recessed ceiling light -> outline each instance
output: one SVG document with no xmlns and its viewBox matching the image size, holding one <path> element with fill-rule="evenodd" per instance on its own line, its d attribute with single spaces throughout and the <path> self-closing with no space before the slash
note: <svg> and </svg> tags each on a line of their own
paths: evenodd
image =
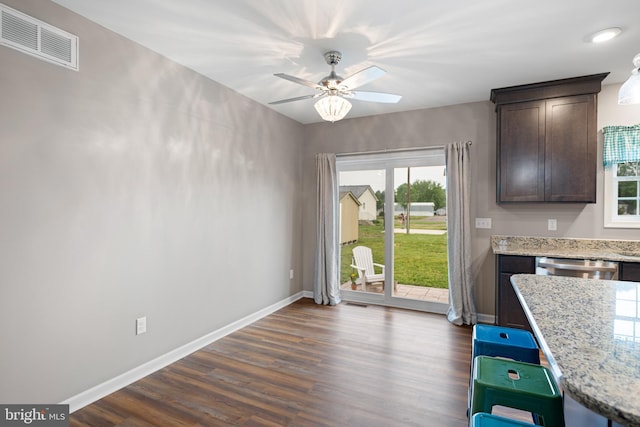
<svg viewBox="0 0 640 427">
<path fill-rule="evenodd" d="M 601 43 L 612 39 L 619 35 L 623 31 L 618 27 L 613 27 L 611 28 L 604 29 L 592 34 L 588 38 L 588 40 L 593 43 Z"/>
</svg>

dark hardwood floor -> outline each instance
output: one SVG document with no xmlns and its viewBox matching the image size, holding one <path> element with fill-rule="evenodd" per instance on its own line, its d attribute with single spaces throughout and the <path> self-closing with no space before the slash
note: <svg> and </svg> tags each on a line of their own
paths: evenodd
<svg viewBox="0 0 640 427">
<path fill-rule="evenodd" d="M 309 299 L 303 299 L 230 335 L 131 385 L 73 413 L 70 420 L 70 426 L 405 426 L 467 426 L 466 409 L 471 351 L 471 328 L 451 325 L 444 316 L 391 308 L 342 304 L 335 307 L 319 306 Z"/>
</svg>

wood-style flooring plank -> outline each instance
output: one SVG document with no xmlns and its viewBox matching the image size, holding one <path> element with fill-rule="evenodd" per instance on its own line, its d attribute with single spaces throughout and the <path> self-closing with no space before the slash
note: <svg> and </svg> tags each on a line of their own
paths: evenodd
<svg viewBox="0 0 640 427">
<path fill-rule="evenodd" d="M 466 410 L 471 351 L 471 328 L 451 325 L 444 316 L 392 308 L 343 304 L 333 307 L 316 305 L 311 299 L 302 299 L 104 398 L 73 413 L 70 418 L 70 426 L 263 426 L 351 426 L 423 426 L 462 427 L 467 425 Z"/>
</svg>

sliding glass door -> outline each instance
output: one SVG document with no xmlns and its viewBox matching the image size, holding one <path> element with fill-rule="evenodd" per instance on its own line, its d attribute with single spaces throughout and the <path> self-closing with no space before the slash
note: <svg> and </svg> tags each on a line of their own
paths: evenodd
<svg viewBox="0 0 640 427">
<path fill-rule="evenodd" d="M 445 313 L 448 306 L 446 202 L 444 167 L 444 153 L 442 149 L 423 149 L 386 153 L 364 154 L 337 157 L 337 167 L 339 176 L 341 279 L 341 289 L 344 301 L 371 303 Z"/>
</svg>

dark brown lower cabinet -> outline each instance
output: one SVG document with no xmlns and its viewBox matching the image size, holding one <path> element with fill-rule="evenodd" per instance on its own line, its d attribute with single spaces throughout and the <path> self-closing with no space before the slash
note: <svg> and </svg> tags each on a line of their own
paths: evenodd
<svg viewBox="0 0 640 427">
<path fill-rule="evenodd" d="M 619 280 L 629 281 L 640 282 L 640 263 L 621 262 L 619 265 Z"/>
<path fill-rule="evenodd" d="M 521 304 L 516 295 L 512 285 L 510 279 L 513 274 L 535 274 L 535 257 L 527 256 L 501 255 L 497 255 L 496 260 L 497 289 L 496 296 L 496 323 L 500 326 L 510 327 L 532 331 Z"/>
</svg>

